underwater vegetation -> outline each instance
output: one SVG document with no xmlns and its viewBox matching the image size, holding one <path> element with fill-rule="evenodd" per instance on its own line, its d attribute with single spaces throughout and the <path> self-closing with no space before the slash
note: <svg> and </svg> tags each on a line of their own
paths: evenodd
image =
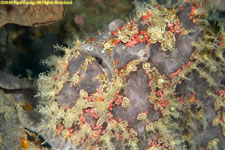
<svg viewBox="0 0 225 150">
<path fill-rule="evenodd" d="M 7 101 L 9 97 L 2 95 L 0 112 L 5 113 L 1 120 L 9 131 L 15 124 L 19 124 L 18 130 L 26 129 L 24 135 L 10 135 L 17 138 L 17 147 L 23 149 L 56 149 L 60 150 L 85 149 L 106 149 L 111 150 L 116 149 L 183 150 L 189 149 L 198 150 L 204 149 L 213 150 L 221 150 L 225 148 L 225 51 L 225 41 L 224 24 L 219 21 L 215 27 L 207 20 L 208 8 L 200 1 L 180 1 L 174 4 L 160 4 L 152 0 L 148 3 L 135 3 L 136 9 L 136 16 L 129 21 L 125 22 L 119 19 L 112 21 L 105 30 L 89 37 L 85 40 L 76 40 L 73 45 L 66 47 L 56 46 L 57 50 L 65 52 L 63 56 L 53 56 L 41 62 L 52 69 L 40 75 L 34 87 L 28 80 L 21 88 L 12 83 L 22 81 L 14 78 L 9 82 L 13 84 L 3 84 L 5 80 L 0 82 L 5 91 L 12 89 L 38 89 L 34 102 L 38 103 L 35 108 L 26 103 L 21 106 L 11 106 L 12 101 Z M 1 126 L 0 141 L 4 146 L 10 137 L 5 137 Z"/>
</svg>

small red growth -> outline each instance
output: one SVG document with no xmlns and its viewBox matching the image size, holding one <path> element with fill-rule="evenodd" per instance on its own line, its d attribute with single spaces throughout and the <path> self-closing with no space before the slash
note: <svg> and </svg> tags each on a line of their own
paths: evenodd
<svg viewBox="0 0 225 150">
<path fill-rule="evenodd" d="M 94 40 L 93 36 L 92 38 L 91 36 L 88 40 L 88 41 L 93 42 Z"/>
<path fill-rule="evenodd" d="M 56 125 L 56 131 L 55 131 L 58 136 L 62 131 L 63 130 L 65 129 L 64 125 L 62 123 L 58 123 L 60 124 Z"/>
<path fill-rule="evenodd" d="M 146 14 L 142 16 L 143 22 L 145 22 L 149 20 L 149 18 L 153 15 L 149 12 L 147 13 Z"/>
<path fill-rule="evenodd" d="M 158 136 L 153 138 L 153 139 L 149 141 L 149 145 L 148 149 L 153 149 L 168 150 L 172 150 L 172 146 L 167 144 L 168 143 L 164 143 L 158 140 L 161 136 L 162 135 L 156 135 Z"/>
<path fill-rule="evenodd" d="M 163 91 L 162 90 L 158 90 L 156 94 L 157 96 L 162 98 L 163 100 L 164 98 Z"/>
<path fill-rule="evenodd" d="M 110 111 L 112 111 L 113 106 L 115 106 L 115 102 L 116 102 L 119 96 L 119 90 L 115 95 L 113 99 L 109 104 L 108 109 Z"/>
<path fill-rule="evenodd" d="M 130 47 L 134 47 L 137 43 L 141 42 L 142 43 L 147 42 L 148 45 L 152 44 L 151 43 L 148 32 L 146 31 L 141 31 L 141 32 L 137 29 L 136 29 L 134 34 L 133 34 L 131 38 L 128 42 L 124 43 L 126 45 L 124 46 Z M 133 29 L 135 24 L 137 23 L 135 22 L 129 22 L 131 23 L 127 24 L 121 26 L 116 30 L 113 32 L 111 32 L 111 34 L 117 37 L 118 37 L 118 32 L 122 31 L 125 28 L 129 30 L 132 30 Z M 122 41 L 119 39 L 111 39 L 111 42 L 115 45 L 116 45 Z M 142 17 L 144 21 L 150 17 L 152 16 L 150 15 L 152 14 L 148 13 L 142 16 Z"/>
<path fill-rule="evenodd" d="M 114 62 L 115 64 L 119 64 L 120 62 L 120 60 L 119 59 L 115 59 Z"/>
<path fill-rule="evenodd" d="M 98 114 L 93 111 L 93 109 L 87 109 L 85 110 L 86 112 L 87 113 L 89 114 L 96 119 L 98 118 Z"/>
<path fill-rule="evenodd" d="M 93 126 L 92 128 L 93 130 L 97 130 L 102 128 L 102 126 Z"/>
<path fill-rule="evenodd" d="M 183 31 L 181 30 L 183 27 L 180 22 L 179 20 L 175 25 L 174 29 L 175 33 L 180 34 L 178 33 L 183 33 Z"/>
<path fill-rule="evenodd" d="M 80 115 L 80 122 L 86 123 L 87 122 L 85 117 L 82 115 Z"/>
<path fill-rule="evenodd" d="M 111 32 L 112 35 L 117 36 L 118 30 L 114 30 L 116 31 Z"/>
<path fill-rule="evenodd" d="M 178 69 L 176 72 L 169 74 L 169 77 L 176 77 L 181 71 L 181 69 Z"/>
<path fill-rule="evenodd" d="M 158 102 L 160 105 L 161 106 L 165 109 L 167 107 L 168 103 L 168 101 L 166 100 L 159 100 Z"/>
<path fill-rule="evenodd" d="M 221 97 L 225 98 L 225 91 L 223 90 L 219 90 L 218 92 L 220 96 L 223 96 Z"/>
<path fill-rule="evenodd" d="M 132 37 L 130 41 L 127 41 L 129 42 L 124 45 L 128 47 L 133 47 L 138 43 L 140 42 L 141 43 L 147 42 L 148 46 L 149 45 L 151 44 L 151 40 L 149 39 L 149 35 L 147 31 L 143 30 L 145 31 L 139 31 L 137 28 L 136 32 Z"/>
<path fill-rule="evenodd" d="M 91 96 L 89 96 L 85 99 L 90 102 L 92 100 Z"/>
<path fill-rule="evenodd" d="M 197 8 L 194 6 L 192 6 L 190 14 L 189 19 L 192 19 L 194 16 L 194 12 Z"/>
<path fill-rule="evenodd" d="M 170 32 L 174 33 L 174 24 L 173 23 L 169 23 L 167 26 Z"/>
<path fill-rule="evenodd" d="M 115 102 L 116 105 L 120 105 L 121 104 L 124 97 L 122 96 L 118 96 L 117 100 Z"/>
<path fill-rule="evenodd" d="M 191 64 L 190 60 L 188 63 L 182 66 L 182 70 L 183 69 L 191 65 Z"/>
<path fill-rule="evenodd" d="M 175 72 L 174 73 L 170 73 L 168 76 L 171 78 L 172 77 L 177 77 L 177 76 L 182 70 L 191 65 L 191 61 L 188 62 L 188 63 L 184 65 L 179 69 Z"/>
<path fill-rule="evenodd" d="M 122 40 L 112 39 L 111 38 L 111 42 L 115 45 L 119 44 L 121 41 Z"/>
<path fill-rule="evenodd" d="M 53 75 L 53 77 L 54 81 L 58 80 L 57 75 Z"/>
<path fill-rule="evenodd" d="M 192 4 L 194 5 L 192 6 L 190 14 L 189 19 L 192 19 L 192 22 L 195 23 L 196 21 L 196 17 L 197 17 L 195 13 L 196 9 L 201 8 L 202 8 L 202 5 L 201 4 L 197 4 L 196 2 Z"/>
<path fill-rule="evenodd" d="M 136 39 L 134 40 L 132 40 L 125 44 L 126 47 L 134 47 L 138 42 Z"/>
<path fill-rule="evenodd" d="M 196 19 L 194 17 L 192 21 L 194 23 L 196 23 Z"/>
<path fill-rule="evenodd" d="M 122 25 L 116 30 L 110 33 L 113 35 L 116 36 L 119 36 L 117 35 L 119 31 L 123 30 L 127 25 L 128 24 L 123 24 L 125 25 Z"/>
<path fill-rule="evenodd" d="M 105 134 L 107 131 L 108 130 L 104 129 L 101 134 Z"/>
<path fill-rule="evenodd" d="M 176 24 L 171 23 L 170 22 L 167 26 L 170 32 L 180 34 L 178 33 L 183 33 L 182 28 L 183 28 L 179 20 Z"/>
<path fill-rule="evenodd" d="M 71 137 L 75 135 L 74 132 L 74 128 L 70 128 L 68 129 L 69 135 L 67 136 Z"/>
<path fill-rule="evenodd" d="M 195 98 L 195 96 L 193 92 L 190 97 L 189 101 L 192 105 L 193 102 L 199 104 L 199 103 Z"/>
<path fill-rule="evenodd" d="M 64 70 L 64 73 L 68 72 L 67 71 L 68 63 L 64 62 L 63 64 L 62 62 L 62 66 Z"/>
<path fill-rule="evenodd" d="M 140 43 L 147 42 L 149 46 L 151 44 L 151 40 L 149 39 L 149 35 L 147 31 L 141 31 L 140 33 L 143 38 L 138 41 L 142 42 Z M 140 37 L 139 36 L 139 38 L 140 38 Z"/>
<path fill-rule="evenodd" d="M 164 111 L 165 110 L 162 110 L 166 108 L 168 104 L 168 100 L 166 100 L 164 99 L 164 95 L 162 89 L 161 89 L 156 92 L 156 96 L 159 97 L 157 101 L 156 102 L 155 104 L 154 102 L 154 109 L 157 111 L 159 109 L 163 115 Z M 162 107 L 159 107 L 160 106 Z"/>
<path fill-rule="evenodd" d="M 24 150 L 28 150 L 27 149 L 29 145 L 28 140 L 26 138 L 22 137 L 20 137 L 22 149 Z"/>
<path fill-rule="evenodd" d="M 184 6 L 180 6 L 179 9 L 182 10 L 184 9 Z"/>
<path fill-rule="evenodd" d="M 146 52 L 144 55 L 143 53 L 143 57 L 147 57 L 147 56 Z"/>
</svg>

